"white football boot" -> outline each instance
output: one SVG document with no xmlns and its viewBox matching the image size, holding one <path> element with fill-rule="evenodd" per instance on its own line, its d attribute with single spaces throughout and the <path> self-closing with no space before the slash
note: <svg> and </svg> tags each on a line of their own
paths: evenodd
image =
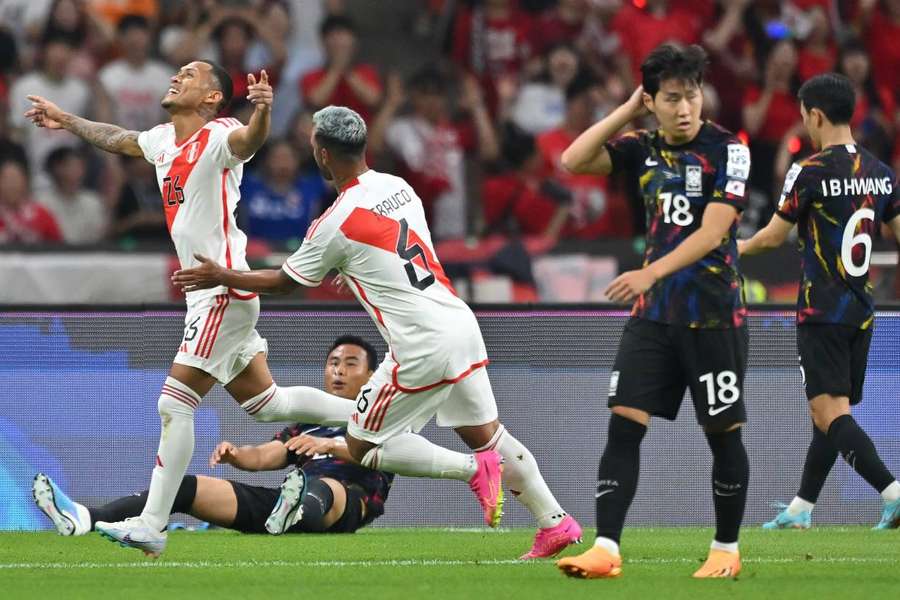
<svg viewBox="0 0 900 600">
<path fill-rule="evenodd" d="M 266 530 L 273 535 L 280 535 L 302 519 L 303 513 L 302 504 L 307 492 L 306 478 L 304 472 L 299 468 L 291 471 L 287 474 L 281 486 L 280 494 L 275 506 L 265 524 Z"/>
<path fill-rule="evenodd" d="M 77 536 L 84 535 L 91 531 L 91 523 L 89 511 L 86 507 L 73 501 L 46 475 L 42 473 L 37 473 L 34 478 L 32 487 L 33 497 L 36 505 L 53 523 L 59 534 L 65 536 Z"/>
<path fill-rule="evenodd" d="M 156 558 L 164 551 L 167 540 L 167 535 L 166 531 L 161 532 L 148 525 L 139 516 L 127 518 L 123 521 L 112 523 L 97 521 L 94 526 L 96 531 L 103 537 L 124 547 L 140 549 L 146 555 L 152 558 Z"/>
</svg>

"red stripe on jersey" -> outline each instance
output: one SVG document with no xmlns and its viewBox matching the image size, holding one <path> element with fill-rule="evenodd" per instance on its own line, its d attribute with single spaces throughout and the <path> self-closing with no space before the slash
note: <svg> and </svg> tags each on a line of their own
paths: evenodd
<svg viewBox="0 0 900 600">
<path fill-rule="evenodd" d="M 302 279 L 312 284 L 317 286 L 321 284 L 321 281 L 314 281 L 304 276 L 298 272 L 287 263 L 283 265 L 288 268 L 293 274 Z"/>
<path fill-rule="evenodd" d="M 376 422 L 375 423 L 372 431 L 376 432 L 380 431 L 382 426 L 384 422 L 385 417 L 389 407 L 392 401 L 399 391 L 397 388 L 393 387 L 391 392 L 384 403 L 380 411 Z"/>
<path fill-rule="evenodd" d="M 221 295 L 224 300 L 222 307 L 217 315 L 216 322 L 213 329 L 212 329 L 208 338 L 206 350 L 204 352 L 202 358 L 209 358 L 216 340 L 222 322 L 228 305 L 231 301 L 227 295 Z"/>
<path fill-rule="evenodd" d="M 208 333 L 215 312 L 221 304 L 218 296 L 216 296 L 216 306 L 211 308 L 208 312 L 199 338 L 197 341 L 194 354 L 198 356 L 200 355 L 200 349 Z"/>
<path fill-rule="evenodd" d="M 341 226 L 341 230 L 348 239 L 382 249 L 396 255 L 400 232 L 400 223 L 390 218 L 382 216 L 364 208 L 355 208 Z M 408 230 L 407 248 L 418 244 L 424 252 L 426 265 L 422 263 L 421 258 L 417 256 L 412 260 L 421 267 L 431 271 L 442 285 L 456 296 L 456 293 L 439 262 L 431 249 L 413 229 Z"/>
<path fill-rule="evenodd" d="M 229 214 L 228 207 L 227 184 L 227 178 L 229 171 L 227 168 L 223 170 L 221 183 L 222 189 L 223 224 L 224 235 L 226 251 L 226 265 L 229 270 L 232 266 L 230 248 L 228 240 L 228 218 Z"/>
<path fill-rule="evenodd" d="M 401 391 L 408 393 L 416 393 L 426 391 L 442 385 L 454 384 L 469 376 L 472 372 L 489 364 L 489 358 L 480 362 L 470 365 L 470 367 L 456 377 L 449 379 L 443 379 L 435 383 L 425 386 L 409 388 L 399 384 L 398 379 L 398 373 L 400 366 L 398 362 L 392 372 L 393 385 Z"/>
<path fill-rule="evenodd" d="M 200 144 L 195 152 L 191 152 L 192 144 L 188 144 L 182 148 L 172 164 L 166 176 L 168 183 L 163 183 L 163 204 L 168 228 L 170 232 L 177 213 L 182 203 L 188 199 L 184 196 L 180 195 L 181 203 L 178 196 L 175 192 L 176 185 L 183 190 L 194 168 L 198 163 L 201 156 L 209 142 L 210 130 L 205 128 L 199 131 L 194 142 Z M 193 157 L 193 161 L 188 160 Z"/>
<path fill-rule="evenodd" d="M 364 429 L 369 430 L 374 421 L 374 416 L 382 401 L 387 395 L 392 386 L 386 384 L 382 386 L 376 399 L 372 406 L 372 409 L 367 416 L 363 424 Z"/>
<path fill-rule="evenodd" d="M 369 301 L 364 289 L 363 288 L 356 279 L 349 275 L 347 276 L 355 285 L 363 301 L 371 307 L 379 323 L 386 328 L 386 325 L 381 312 L 376 306 Z"/>
</svg>

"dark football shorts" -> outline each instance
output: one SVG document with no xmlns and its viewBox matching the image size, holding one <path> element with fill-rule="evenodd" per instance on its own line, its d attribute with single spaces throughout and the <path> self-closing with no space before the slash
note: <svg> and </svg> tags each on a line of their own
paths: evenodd
<svg viewBox="0 0 900 600">
<path fill-rule="evenodd" d="M 851 406 L 861 402 L 869 350 L 872 336 L 872 327 L 864 330 L 849 326 L 834 324 L 819 324 L 812 323 L 797 325 L 797 341 L 801 372 L 806 391 L 807 400 L 823 394 L 849 397 Z"/>
<path fill-rule="evenodd" d="M 669 420 L 675 420 L 687 389 L 691 392 L 697 419 L 702 426 L 721 429 L 747 421 L 743 395 L 743 384 L 748 354 L 748 333 L 746 327 L 723 329 L 706 329 L 677 326 L 633 317 L 627 322 L 623 332 L 610 380 L 608 405 L 635 408 Z"/>
<path fill-rule="evenodd" d="M 280 494 L 280 488 L 272 488 L 249 485 L 229 480 L 237 498 L 237 515 L 231 528 L 246 533 L 258 533 L 269 534 L 265 528 L 265 523 L 274 508 Z M 354 503 L 348 502 L 351 497 L 355 498 L 348 489 L 348 501 L 344 514 L 325 532 L 330 533 L 352 533 L 365 524 L 362 520 L 361 509 L 358 501 Z M 302 520 L 285 531 L 285 533 L 304 533 Z M 346 490 L 347 485 L 342 482 Z"/>
</svg>

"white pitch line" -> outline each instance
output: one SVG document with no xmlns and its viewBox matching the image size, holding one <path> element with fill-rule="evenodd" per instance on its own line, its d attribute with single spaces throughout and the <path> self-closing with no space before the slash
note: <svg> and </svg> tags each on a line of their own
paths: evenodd
<svg viewBox="0 0 900 600">
<path fill-rule="evenodd" d="M 225 561 L 221 562 L 207 561 L 166 561 L 122 563 L 87 563 L 65 562 L 43 563 L 10 563 L 0 564 L 0 570 L 48 569 L 192 569 L 282 567 L 289 568 L 318 567 L 406 567 L 439 566 L 548 566 L 553 561 L 523 561 L 511 559 L 465 560 L 428 559 L 393 559 L 387 560 L 353 561 L 312 560 L 308 561 Z M 750 558 L 741 559 L 746 564 L 835 563 L 900 563 L 900 559 L 872 557 L 861 557 L 783 558 Z M 699 563 L 700 559 L 684 558 L 639 558 L 625 560 L 625 564 L 688 564 Z"/>
</svg>

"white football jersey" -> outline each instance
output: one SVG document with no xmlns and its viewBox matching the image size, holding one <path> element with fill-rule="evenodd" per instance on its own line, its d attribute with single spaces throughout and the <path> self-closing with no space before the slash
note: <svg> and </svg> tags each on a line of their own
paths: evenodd
<svg viewBox="0 0 900 600">
<path fill-rule="evenodd" d="M 331 269 L 337 270 L 372 318 L 386 342 L 397 365 L 393 373 L 393 384 L 403 391 L 419 391 L 459 380 L 487 363 L 487 354 L 475 316 L 464 302 L 458 298 L 435 253 L 421 200 L 407 182 L 398 177 L 369 170 L 345 186 L 336 200 L 310 227 L 302 246 L 284 263 L 283 270 L 297 282 L 307 286 L 318 286 Z"/>
<path fill-rule="evenodd" d="M 193 255 L 199 253 L 218 263 L 237 270 L 248 270 L 245 254 L 247 238 L 237 227 L 234 215 L 240 195 L 239 190 L 245 159 L 234 156 L 228 144 L 228 134 L 243 124 L 232 118 L 219 118 L 208 123 L 186 140 L 176 141 L 173 123 L 162 124 L 138 135 L 138 142 L 147 161 L 155 165 L 168 227 L 182 268 L 187 269 L 199 264 Z M 188 292 L 187 297 L 189 304 L 203 298 L 228 292 L 227 288 L 220 286 L 212 289 Z M 239 298 L 251 298 L 252 294 L 231 292 Z"/>
</svg>

